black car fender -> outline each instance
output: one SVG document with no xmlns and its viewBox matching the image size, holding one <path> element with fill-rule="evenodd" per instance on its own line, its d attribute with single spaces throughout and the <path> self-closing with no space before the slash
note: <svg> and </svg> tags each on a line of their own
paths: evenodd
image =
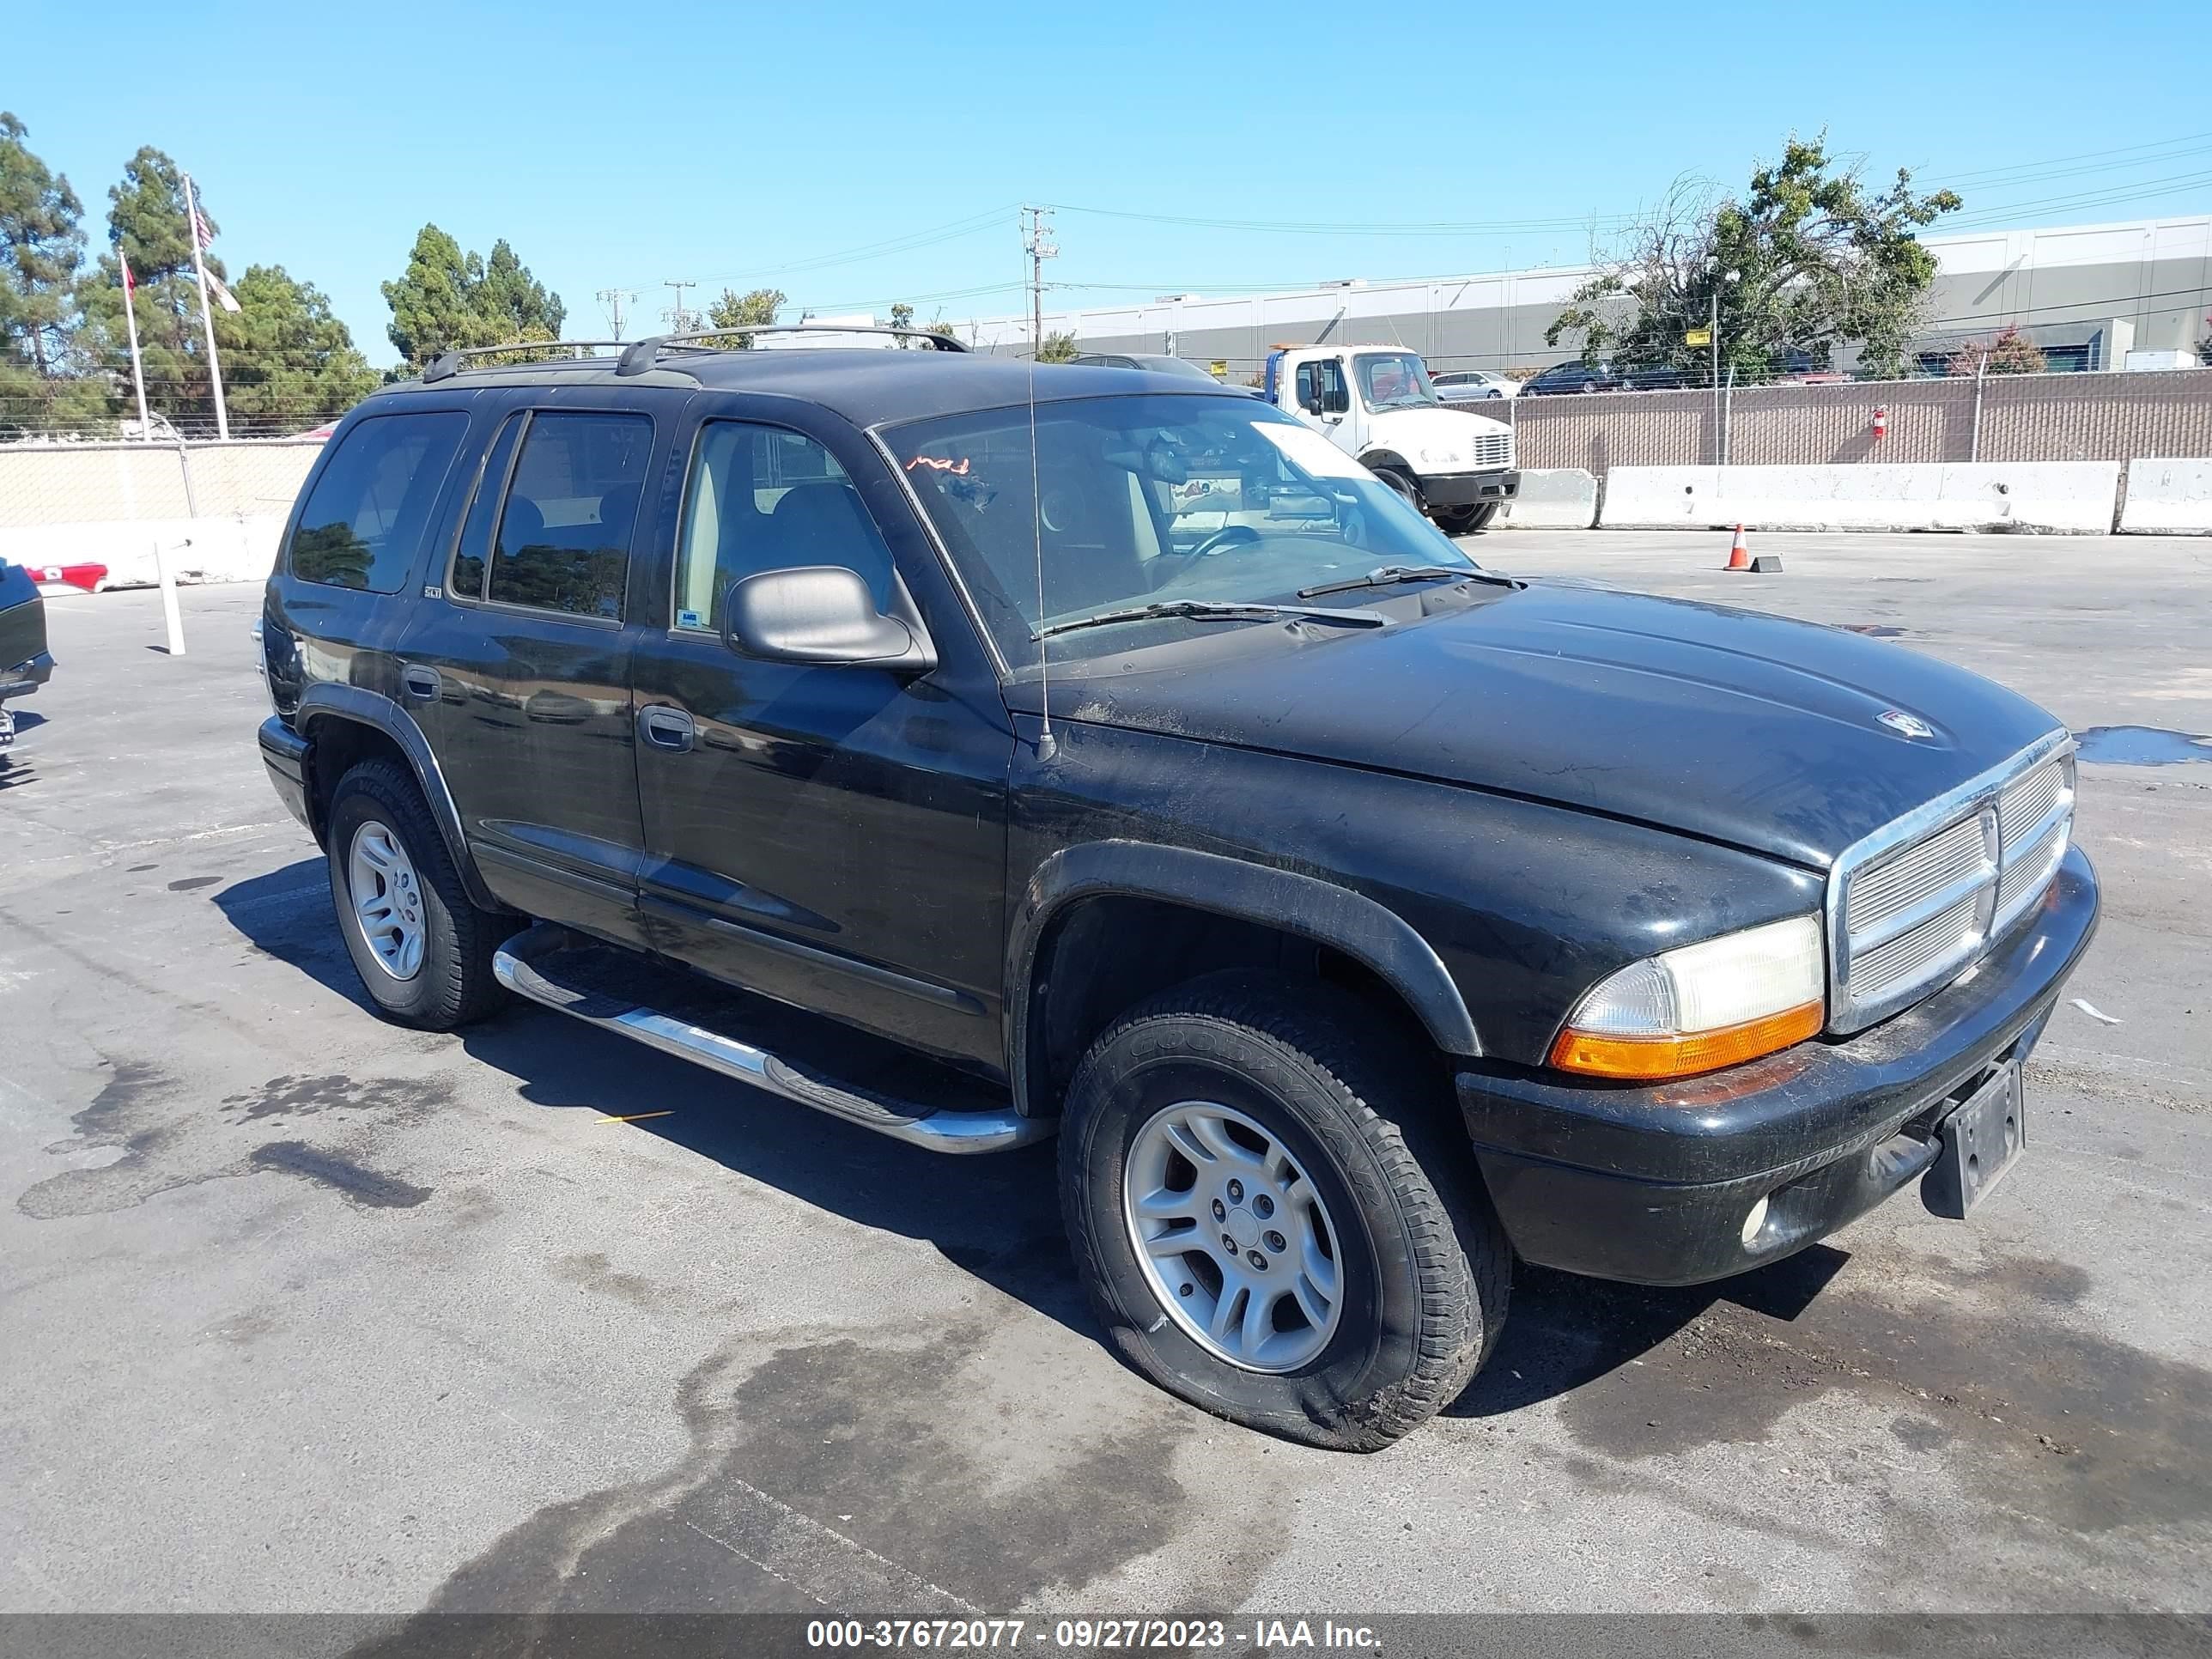
<svg viewBox="0 0 2212 1659">
<path fill-rule="evenodd" d="M 1371 969 L 1408 1005 L 1442 1052 L 1475 1059 L 1484 1053 L 1464 999 L 1433 947 L 1406 921 L 1374 899 L 1335 884 L 1285 869 L 1186 848 L 1118 840 L 1083 842 L 1053 852 L 1032 874 L 1009 930 L 1006 1007 L 1011 1023 L 1009 1059 L 1018 1109 L 1030 1111 L 1031 1011 L 1037 953 L 1054 918 L 1083 899 L 1107 894 L 1158 899 L 1293 933 L 1342 952 Z"/>
<path fill-rule="evenodd" d="M 372 727 L 391 739 L 408 762 L 471 901 L 488 910 L 503 908 L 484 883 L 470 853 L 454 800 L 428 741 L 408 712 L 394 700 L 367 688 L 319 681 L 302 690 L 293 724 L 313 744 L 316 722 L 334 718 Z"/>
</svg>

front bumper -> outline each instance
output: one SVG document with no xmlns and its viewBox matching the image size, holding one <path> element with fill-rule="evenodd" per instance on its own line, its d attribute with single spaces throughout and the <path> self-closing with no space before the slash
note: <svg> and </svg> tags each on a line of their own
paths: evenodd
<svg viewBox="0 0 2212 1659">
<path fill-rule="evenodd" d="M 51 681 L 55 665 L 50 652 L 41 651 L 30 659 L 10 668 L 0 671 L 0 700 L 27 694 Z"/>
<path fill-rule="evenodd" d="M 2078 848 L 2069 850 L 2041 906 L 1966 975 L 1910 1009 L 1844 1042 L 1815 1041 L 1706 1077 L 1649 1087 L 1565 1081 L 1558 1074 L 1476 1062 L 1457 1076 L 1461 1107 L 1491 1196 L 1517 1253 L 1530 1262 L 1595 1276 L 1655 1285 L 1692 1284 L 1741 1272 L 1802 1249 L 1875 1206 L 1925 1170 L 1937 1153 L 1936 1122 L 2001 1062 L 2027 1058 L 2096 927 L 2099 889 L 2092 866 Z M 1764 1224 L 1747 1241 L 1746 1215 L 1760 1197 L 1770 1200 Z"/>
<path fill-rule="evenodd" d="M 1454 507 L 1510 501 L 1517 495 L 1522 477 L 1518 470 L 1510 468 L 1474 472 L 1423 475 L 1418 479 L 1424 503 L 1431 507 Z"/>
</svg>

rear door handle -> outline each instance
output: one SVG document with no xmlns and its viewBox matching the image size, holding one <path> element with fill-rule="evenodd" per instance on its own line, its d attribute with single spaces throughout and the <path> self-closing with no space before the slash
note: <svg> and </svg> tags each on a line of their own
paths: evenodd
<svg viewBox="0 0 2212 1659">
<path fill-rule="evenodd" d="M 695 726 L 691 716 L 679 709 L 660 705 L 648 705 L 641 709 L 636 721 L 642 739 L 655 747 L 673 752 L 688 752 L 693 746 Z"/>
<path fill-rule="evenodd" d="M 441 690 L 441 678 L 435 670 L 426 666 L 410 665 L 403 668 L 401 676 L 402 686 L 408 696 L 419 699 L 434 700 L 439 696 Z"/>
</svg>

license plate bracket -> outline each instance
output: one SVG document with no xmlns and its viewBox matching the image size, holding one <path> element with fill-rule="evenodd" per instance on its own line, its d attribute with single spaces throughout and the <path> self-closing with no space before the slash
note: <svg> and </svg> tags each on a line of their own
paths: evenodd
<svg viewBox="0 0 2212 1659">
<path fill-rule="evenodd" d="M 2017 1161 L 2025 1146 L 2024 1102 L 2020 1064 L 2008 1060 L 1934 1127 L 1942 1150 L 1921 1183 L 1923 1203 L 1934 1215 L 1962 1219 Z"/>
</svg>

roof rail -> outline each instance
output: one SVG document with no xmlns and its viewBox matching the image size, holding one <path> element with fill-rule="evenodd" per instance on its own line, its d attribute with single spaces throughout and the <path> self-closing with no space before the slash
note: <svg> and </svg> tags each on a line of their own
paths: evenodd
<svg viewBox="0 0 2212 1659">
<path fill-rule="evenodd" d="M 817 323 L 786 325 L 750 325 L 676 332 L 642 339 L 628 346 L 622 355 L 614 371 L 619 375 L 631 376 L 645 373 L 655 365 L 663 349 L 673 347 L 697 350 L 715 349 L 701 343 L 765 333 L 878 334 L 922 340 L 935 349 L 966 353 L 970 349 L 951 336 L 909 327 Z"/>
<path fill-rule="evenodd" d="M 419 378 L 425 383 L 434 383 L 451 377 L 465 366 L 465 358 L 544 349 L 578 352 L 586 349 L 621 346 L 626 343 L 617 340 L 543 340 L 450 349 L 438 356 L 425 368 Z"/>
</svg>

